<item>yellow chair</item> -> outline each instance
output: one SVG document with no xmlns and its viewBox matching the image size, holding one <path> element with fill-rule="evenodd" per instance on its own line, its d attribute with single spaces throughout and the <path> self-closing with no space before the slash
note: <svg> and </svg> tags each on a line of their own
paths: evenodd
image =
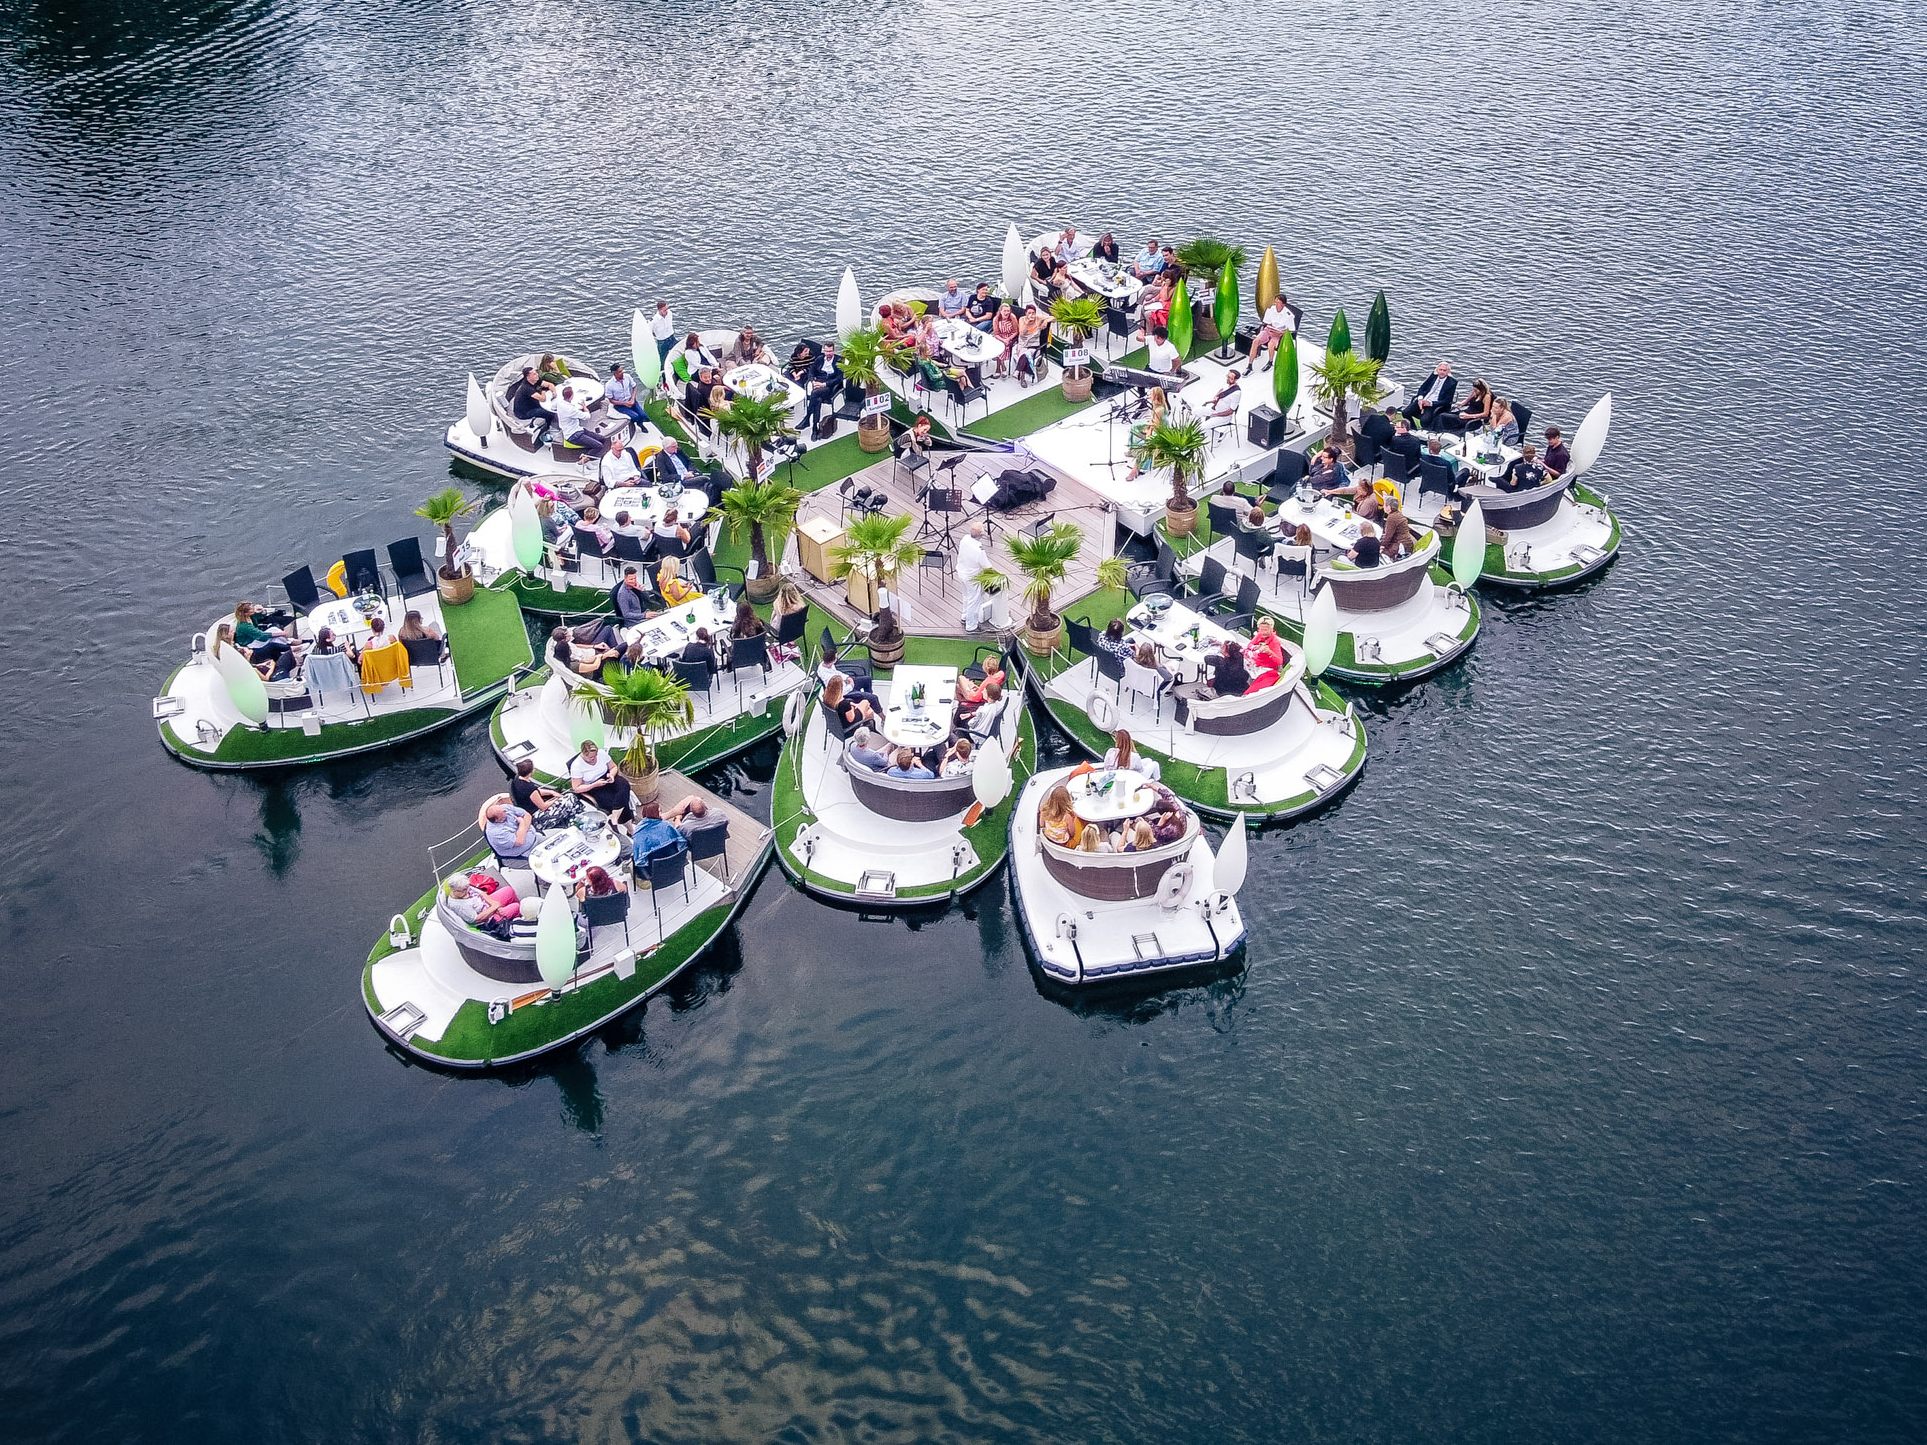
<svg viewBox="0 0 1927 1445">
<path fill-rule="evenodd" d="M 345 560 L 338 560 L 328 571 L 324 583 L 338 598 L 345 598 L 348 594 L 345 565 Z"/>
<path fill-rule="evenodd" d="M 1402 495 L 1397 483 L 1382 478 L 1375 482 L 1373 488 L 1386 510 L 1402 509 Z"/>
</svg>

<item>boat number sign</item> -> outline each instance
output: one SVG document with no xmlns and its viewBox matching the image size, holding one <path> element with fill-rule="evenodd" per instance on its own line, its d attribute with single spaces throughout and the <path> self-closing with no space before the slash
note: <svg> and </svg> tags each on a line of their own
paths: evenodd
<svg viewBox="0 0 1927 1445">
<path fill-rule="evenodd" d="M 861 416 L 866 419 L 889 411 L 893 398 L 885 391 L 866 398 L 862 407 Z"/>
</svg>

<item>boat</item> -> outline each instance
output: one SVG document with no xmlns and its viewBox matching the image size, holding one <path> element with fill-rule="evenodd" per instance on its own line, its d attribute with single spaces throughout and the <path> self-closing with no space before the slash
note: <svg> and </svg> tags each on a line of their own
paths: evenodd
<svg viewBox="0 0 1927 1445">
<path fill-rule="evenodd" d="M 778 864 L 800 887 L 819 898 L 872 912 L 925 906 L 959 897 L 992 877 L 1007 856 L 1010 795 L 1036 768 L 1036 733 L 1015 689 L 1007 695 L 997 722 L 975 744 L 971 769 L 955 776 L 921 780 L 890 778 L 854 759 L 849 734 L 822 704 L 820 690 L 790 700 L 786 739 L 772 788 L 772 814 Z M 886 741 L 926 748 L 948 742 L 959 666 L 980 668 L 991 649 L 946 639 L 907 638 L 902 662 L 872 680 L 885 714 Z"/>
<path fill-rule="evenodd" d="M 1203 548 L 1180 560 L 1168 541 L 1160 540 L 1150 571 L 1153 586 L 1180 576 L 1203 583 L 1207 568 L 1222 569 L 1240 590 L 1243 601 L 1274 617 L 1287 636 L 1300 641 L 1317 598 L 1331 609 L 1336 640 L 1329 676 L 1369 687 L 1420 680 L 1453 664 L 1471 648 L 1479 632 L 1482 612 L 1470 588 L 1479 573 L 1475 565 L 1467 578 L 1459 569 L 1456 536 L 1451 570 L 1445 564 L 1444 539 L 1434 530 L 1422 531 L 1409 556 L 1363 569 L 1343 556 L 1360 534 L 1360 521 L 1345 503 L 1302 486 L 1287 494 L 1273 490 L 1272 541 L 1260 547 L 1228 524 Z M 1309 549 L 1277 545 L 1276 528 L 1309 527 L 1315 544 Z M 1474 550 L 1483 564 L 1482 540 Z"/>
<path fill-rule="evenodd" d="M 297 644 L 298 669 L 280 680 L 265 680 L 243 654 L 216 635 L 232 614 L 217 619 L 190 638 L 189 659 L 174 670 L 152 703 L 162 744 L 182 762 L 210 770 L 258 770 L 313 764 L 395 746 L 491 708 L 534 661 L 525 624 L 513 597 L 479 588 L 460 606 L 442 601 L 413 541 L 390 547 L 391 567 L 381 569 L 373 551 L 350 553 L 331 570 L 335 583 L 317 585 L 308 566 L 288 575 L 286 586 L 293 611 L 285 629 Z M 311 647 L 321 628 L 330 629 L 340 641 L 366 642 L 377 618 L 392 639 L 411 610 L 443 641 L 391 642 L 356 667 L 344 653 L 318 657 Z"/>
<path fill-rule="evenodd" d="M 1303 647 L 1280 638 L 1284 668 L 1256 676 L 1257 689 L 1244 695 L 1203 700 L 1178 696 L 1160 685 L 1159 675 L 1104 650 L 1093 622 L 1067 617 L 1065 650 L 1030 662 L 1029 686 L 1058 727 L 1078 746 L 1095 757 L 1104 756 L 1119 728 L 1128 732 L 1135 750 L 1149 757 L 1160 779 L 1197 811 L 1212 816 L 1275 822 L 1300 817 L 1333 804 L 1362 775 L 1368 755 L 1365 728 L 1352 706 L 1310 671 Z M 1251 618 L 1222 618 L 1209 609 L 1224 599 L 1209 566 L 1196 595 L 1151 594 L 1135 602 L 1124 616 L 1127 638 L 1152 642 L 1166 671 L 1186 678 L 1196 675 L 1204 655 L 1232 639 L 1249 646 Z"/>
<path fill-rule="evenodd" d="M 1056 767 L 1036 774 L 1019 795 L 1011 820 L 1011 873 L 1018 912 L 1039 978 L 1058 987 L 1077 989 L 1221 966 L 1233 960 L 1246 943 L 1246 929 L 1234 895 L 1242 885 L 1245 841 L 1242 821 L 1234 821 L 1227 837 L 1223 880 L 1197 814 L 1179 803 L 1184 832 L 1175 841 L 1139 852 L 1089 852 L 1044 838 L 1039 821 L 1040 807 L 1060 783 L 1072 792 L 1080 818 L 1104 823 L 1133 818 L 1162 805 L 1163 797 L 1135 772 L 1095 770 Z"/>
<path fill-rule="evenodd" d="M 457 462 L 493 478 L 511 481 L 545 474 L 586 479 L 594 478 L 598 459 L 579 448 L 556 442 L 537 446 L 538 424 L 513 416 L 507 395 L 525 367 L 540 363 L 541 353 L 528 353 L 509 359 L 484 386 L 470 374 L 463 415 L 447 427 L 443 444 Z M 614 445 L 661 445 L 652 428 L 637 426 L 606 406 L 599 372 L 578 359 L 558 355 L 557 360 L 568 369 L 579 402 L 594 424 Z"/>
<path fill-rule="evenodd" d="M 1585 486 L 1579 479 L 1597 460 L 1612 415 L 1610 395 L 1595 405 L 1574 436 L 1569 470 L 1532 488 L 1514 491 L 1495 484 L 1521 449 L 1488 436 L 1441 434 L 1442 447 L 1459 468 L 1421 456 L 1418 477 L 1405 482 L 1411 494 L 1407 510 L 1414 521 L 1428 526 L 1449 524 L 1477 503 L 1486 527 L 1486 546 L 1480 584 L 1525 591 L 1568 587 L 1600 572 L 1617 557 L 1623 534 L 1606 496 Z M 1397 458 L 1380 458 L 1398 472 Z"/>
<path fill-rule="evenodd" d="M 705 843 L 653 855 L 662 866 L 606 902 L 585 904 L 579 921 L 569 889 L 574 871 L 596 862 L 621 877 L 631 873 L 627 843 L 594 809 L 581 808 L 574 823 L 543 834 L 543 841 L 524 864 L 503 866 L 472 826 L 428 852 L 434 886 L 393 919 L 368 956 L 362 975 L 363 1002 L 376 1028 L 391 1046 L 418 1061 L 453 1071 L 481 1071 L 523 1063 L 583 1038 L 668 986 L 729 928 L 771 856 L 770 830 L 676 771 L 659 775 L 663 807 L 694 796 L 726 821 L 726 830 L 709 830 Z M 456 872 L 507 883 L 517 894 L 523 915 L 502 939 L 471 926 L 450 908 L 443 874 Z"/>
<path fill-rule="evenodd" d="M 692 770 L 718 762 L 776 734 L 782 725 L 787 700 L 809 689 L 813 679 L 794 662 L 772 657 L 766 643 L 746 647 L 739 666 L 702 675 L 701 667 L 681 669 L 692 695 L 693 721 L 653 736 L 654 750 L 666 765 Z M 554 639 L 545 644 L 543 666 L 526 674 L 498 703 L 490 723 L 491 742 L 499 760 L 512 771 L 523 759 L 531 759 L 538 782 L 559 783 L 585 737 L 594 737 L 621 751 L 634 740 L 631 730 L 613 725 L 591 679 L 557 662 Z M 719 585 L 685 606 L 668 609 L 635 627 L 617 629 L 623 645 L 640 644 L 648 664 L 669 668 L 700 626 L 726 639 L 737 608 L 728 588 Z"/>
</svg>

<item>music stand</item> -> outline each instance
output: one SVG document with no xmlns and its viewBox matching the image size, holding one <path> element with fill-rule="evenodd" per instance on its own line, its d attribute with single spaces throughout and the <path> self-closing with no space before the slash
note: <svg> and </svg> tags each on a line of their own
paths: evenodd
<svg viewBox="0 0 1927 1445">
<path fill-rule="evenodd" d="M 964 511 L 954 490 L 947 486 L 940 488 L 933 483 L 926 491 L 924 528 L 929 529 L 929 534 L 938 538 L 940 546 L 949 547 L 954 545 L 953 539 L 954 519 Z M 931 522 L 932 513 L 943 514 L 945 521 L 940 531 Z M 921 529 L 918 536 L 925 535 Z"/>
</svg>

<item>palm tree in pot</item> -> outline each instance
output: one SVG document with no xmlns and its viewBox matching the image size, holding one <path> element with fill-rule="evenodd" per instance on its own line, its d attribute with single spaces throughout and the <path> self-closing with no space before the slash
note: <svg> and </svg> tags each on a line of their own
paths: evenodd
<svg viewBox="0 0 1927 1445">
<path fill-rule="evenodd" d="M 442 530 L 444 541 L 444 555 L 437 572 L 437 587 L 442 600 L 451 605 L 464 604 L 472 598 L 475 584 L 472 569 L 466 566 L 456 567 L 457 544 L 454 523 L 474 509 L 475 504 L 457 488 L 449 487 L 433 495 L 415 510 L 415 515 Z"/>
<path fill-rule="evenodd" d="M 1200 342 L 1214 342 L 1220 339 L 1214 304 L 1222 273 L 1229 271 L 1235 279 L 1247 260 L 1245 248 L 1231 245 L 1215 237 L 1204 235 L 1184 244 L 1176 254 L 1190 283 L 1188 290 L 1193 302 L 1195 339 Z"/>
<path fill-rule="evenodd" d="M 741 449 L 746 459 L 745 477 L 754 481 L 762 474 L 765 452 L 781 439 L 797 434 L 789 421 L 789 405 L 787 392 L 778 392 L 762 399 L 741 394 L 723 406 L 705 409 L 704 414 L 712 420 L 719 438 L 732 443 Z"/>
<path fill-rule="evenodd" d="M 848 601 L 865 613 L 876 612 L 880 592 L 891 584 L 902 570 L 915 566 L 922 557 L 922 548 L 906 536 L 914 520 L 909 514 L 892 515 L 870 514 L 851 521 L 846 530 L 844 542 L 829 552 L 833 579 L 846 580 Z"/>
<path fill-rule="evenodd" d="M 899 343 L 891 341 L 881 327 L 873 325 L 853 332 L 843 341 L 840 356 L 841 368 L 847 381 L 862 387 L 867 401 L 882 394 L 884 369 L 901 369 L 905 348 Z M 878 453 L 888 449 L 891 436 L 888 411 L 860 418 L 857 435 L 860 448 L 865 452 Z"/>
<path fill-rule="evenodd" d="M 747 535 L 752 559 L 756 565 L 756 575 L 745 583 L 746 594 L 755 602 L 767 602 L 780 586 L 780 561 L 804 496 L 797 488 L 773 478 L 761 481 L 743 481 L 723 493 L 716 508 L 731 537 L 739 539 Z"/>
<path fill-rule="evenodd" d="M 639 808 L 657 800 L 659 792 L 659 769 L 654 743 L 694 724 L 694 705 L 686 682 L 647 666 L 626 672 L 612 663 L 605 668 L 600 682 L 586 683 L 576 696 L 578 706 L 599 706 L 611 727 L 630 732 L 630 740 L 617 761 L 636 794 Z"/>
<path fill-rule="evenodd" d="M 1331 411 L 1333 418 L 1331 434 L 1333 445 L 1342 449 L 1349 445 L 1347 398 L 1355 396 L 1368 403 L 1381 399 L 1386 393 L 1379 381 L 1380 363 L 1347 350 L 1328 350 L 1324 360 L 1312 367 L 1312 386 L 1315 399 Z"/>
<path fill-rule="evenodd" d="M 1196 532 L 1197 506 L 1191 495 L 1191 488 L 1202 475 L 1208 454 L 1206 429 L 1200 420 L 1165 421 L 1147 428 L 1131 445 L 1131 455 L 1140 472 L 1168 469 L 1171 475 L 1172 492 L 1166 503 L 1166 529 L 1172 537 L 1188 536 Z"/>
<path fill-rule="evenodd" d="M 1053 607 L 1053 589 L 1064 581 L 1083 544 L 1084 532 L 1075 523 L 1057 522 L 1035 533 L 1022 533 L 1006 538 L 1006 547 L 1019 574 L 1025 579 L 1024 597 L 1031 607 L 1023 628 L 1023 645 L 1033 656 L 1046 656 L 1054 651 L 1062 631 L 1061 619 Z"/>
<path fill-rule="evenodd" d="M 1103 305 L 1095 296 L 1058 297 L 1051 302 L 1050 311 L 1053 326 L 1061 332 L 1063 349 L 1081 348 L 1103 323 Z M 1066 400 L 1086 401 L 1092 393 L 1093 379 L 1088 363 L 1063 367 L 1061 382 L 1062 393 Z"/>
<path fill-rule="evenodd" d="M 892 668 L 901 662 L 904 654 L 907 637 L 892 607 L 883 607 L 877 612 L 874 626 L 866 639 L 871 662 L 879 668 Z"/>
</svg>

